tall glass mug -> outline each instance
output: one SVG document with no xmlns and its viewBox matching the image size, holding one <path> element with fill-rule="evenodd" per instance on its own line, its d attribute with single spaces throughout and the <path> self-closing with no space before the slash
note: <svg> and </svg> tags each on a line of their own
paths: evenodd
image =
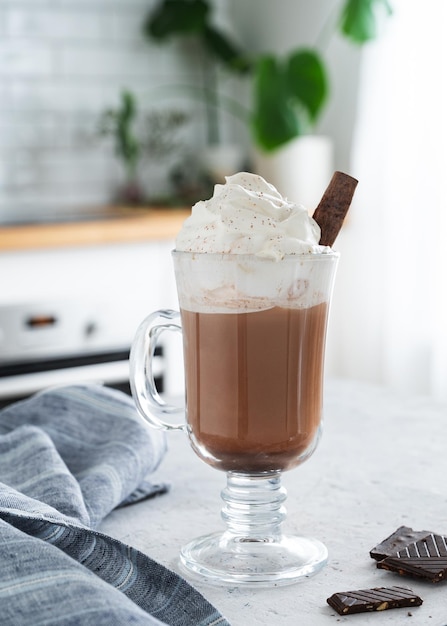
<svg viewBox="0 0 447 626">
<path fill-rule="evenodd" d="M 222 494 L 224 504 L 222 514 L 227 530 L 195 539 L 181 549 L 180 562 L 189 572 L 216 583 L 255 585 L 288 584 L 317 572 L 327 561 L 327 549 L 317 539 L 283 535 L 281 527 L 285 517 L 285 490 L 281 485 L 281 473 L 304 462 L 315 450 L 321 431 L 325 342 L 329 305 L 338 258 L 338 253 L 291 255 L 277 261 L 250 255 L 194 253 L 174 251 L 173 258 L 181 313 L 169 310 L 153 312 L 139 327 L 131 352 L 131 387 L 139 412 L 154 427 L 167 429 L 184 429 L 197 456 L 213 467 L 227 473 L 227 485 Z M 173 425 L 166 419 L 181 410 L 163 403 L 155 388 L 151 364 L 160 333 L 171 330 L 182 331 L 186 382 L 186 421 Z"/>
</svg>

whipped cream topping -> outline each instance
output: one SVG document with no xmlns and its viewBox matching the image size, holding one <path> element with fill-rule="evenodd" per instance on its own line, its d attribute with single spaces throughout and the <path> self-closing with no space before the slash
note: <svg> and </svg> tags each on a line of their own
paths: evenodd
<svg viewBox="0 0 447 626">
<path fill-rule="evenodd" d="M 304 206 L 289 201 L 259 175 L 244 172 L 226 177 L 226 184 L 216 184 L 211 199 L 197 202 L 193 207 L 191 216 L 186 219 L 176 241 L 176 249 L 180 251 L 207 253 L 251 254 L 261 257 L 279 260 L 288 255 L 330 252 L 330 248 L 318 244 L 320 237 L 320 228 Z"/>
</svg>

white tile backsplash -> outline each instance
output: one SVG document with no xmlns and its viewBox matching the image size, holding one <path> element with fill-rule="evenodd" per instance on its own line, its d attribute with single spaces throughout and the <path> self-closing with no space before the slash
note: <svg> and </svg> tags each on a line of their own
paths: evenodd
<svg viewBox="0 0 447 626">
<path fill-rule="evenodd" d="M 17 8 L 10 10 L 7 15 L 6 26 L 6 34 L 11 37 L 21 37 L 44 38 L 51 41 L 61 39 L 100 39 L 100 22 L 95 15 L 86 12 L 80 13 L 52 8 L 46 8 L 38 8 L 25 10 Z"/>
<path fill-rule="evenodd" d="M 97 131 L 100 113 L 105 109 L 118 106 L 121 91 L 126 88 L 135 93 L 141 111 L 181 108 L 192 118 L 185 134 L 189 153 L 194 153 L 205 140 L 203 117 L 203 103 L 173 85 L 199 85 L 199 68 L 190 62 L 179 42 L 161 45 L 148 41 L 143 34 L 143 22 L 157 0 L 2 0 L 0 7 L 0 218 L 22 211 L 56 210 L 60 212 L 75 206 L 95 206 L 110 202 L 121 175 L 121 169 L 115 158 L 111 140 L 100 138 Z M 168 162 L 154 163 L 149 160 L 141 165 L 145 187 L 162 194 L 166 191 Z M 218 0 L 218 11 L 226 0 Z"/>
<path fill-rule="evenodd" d="M 40 41 L 34 41 L 24 38 L 10 40 L 6 39 L 0 42 L 0 77 L 4 78 L 21 76 L 22 77 L 35 78 L 49 76 L 54 72 L 54 57 L 52 48 L 49 43 Z"/>
<path fill-rule="evenodd" d="M 156 63 L 155 76 L 160 77 L 171 75 L 176 78 L 178 71 L 177 67 L 172 67 L 173 55 L 167 55 L 168 49 L 150 48 L 142 44 L 137 45 L 133 43 L 122 50 L 116 43 L 110 42 L 101 45 L 97 43 L 71 44 L 66 42 L 60 46 L 57 62 L 57 73 L 64 78 L 94 78 L 100 81 L 111 79 L 117 80 L 118 85 L 127 82 L 129 78 L 138 78 L 143 81 L 152 79 L 150 72 L 151 63 Z"/>
<path fill-rule="evenodd" d="M 110 89 L 105 89 L 102 80 L 100 83 L 89 81 L 80 82 L 68 77 L 66 79 L 51 77 L 44 79 L 17 79 L 8 81 L 8 88 L 4 87 L 2 91 L 8 99 L 7 103 L 3 99 L 3 111 L 11 109 L 17 112 L 29 112 L 33 114 L 37 111 L 56 111 L 64 113 L 74 113 L 80 110 L 96 113 L 115 101 L 117 91 L 116 84 L 110 85 Z"/>
</svg>

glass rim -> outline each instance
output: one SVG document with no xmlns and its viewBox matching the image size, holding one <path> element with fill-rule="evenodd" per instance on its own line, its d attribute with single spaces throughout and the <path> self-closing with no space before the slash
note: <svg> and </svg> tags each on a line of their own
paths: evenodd
<svg viewBox="0 0 447 626">
<path fill-rule="evenodd" d="M 332 250 L 327 252 L 314 252 L 290 254 L 286 254 L 280 259 L 264 256 L 260 256 L 253 253 L 246 253 L 240 254 L 236 253 L 215 253 L 188 251 L 173 249 L 171 253 L 173 257 L 187 256 L 201 258 L 209 258 L 215 260 L 255 260 L 261 262 L 269 262 L 278 263 L 290 261 L 305 261 L 309 260 L 320 261 L 331 259 L 338 259 L 340 256 L 340 252 Z"/>
</svg>

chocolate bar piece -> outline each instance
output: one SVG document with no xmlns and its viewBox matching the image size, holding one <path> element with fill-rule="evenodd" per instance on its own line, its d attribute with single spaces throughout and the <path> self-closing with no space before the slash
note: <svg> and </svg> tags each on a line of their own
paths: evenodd
<svg viewBox="0 0 447 626">
<path fill-rule="evenodd" d="M 326 246 L 332 246 L 342 226 L 343 222 L 352 200 L 358 181 L 352 177 L 344 173 L 336 171 L 334 174 L 317 207 L 314 212 L 312 218 L 320 225 L 321 234 L 319 244 Z"/>
<path fill-rule="evenodd" d="M 394 572 L 404 576 L 407 575 L 427 580 L 432 582 L 437 583 L 443 580 L 447 577 L 447 538 L 432 533 L 424 538 L 411 543 L 404 548 L 398 551 L 395 556 L 387 557 L 376 564 L 378 568 Z"/>
<path fill-rule="evenodd" d="M 415 594 L 408 588 L 397 586 L 391 587 L 383 587 L 335 593 L 331 597 L 327 599 L 327 603 L 341 615 L 360 613 L 364 612 L 381 611 L 396 608 L 420 606 L 423 602 L 421 598 Z"/>
<path fill-rule="evenodd" d="M 430 531 L 416 531 L 409 527 L 401 526 L 393 533 L 372 549 L 370 553 L 371 558 L 379 561 L 389 556 L 395 556 L 397 552 L 405 547 L 409 544 L 424 538 L 432 532 Z"/>
</svg>

